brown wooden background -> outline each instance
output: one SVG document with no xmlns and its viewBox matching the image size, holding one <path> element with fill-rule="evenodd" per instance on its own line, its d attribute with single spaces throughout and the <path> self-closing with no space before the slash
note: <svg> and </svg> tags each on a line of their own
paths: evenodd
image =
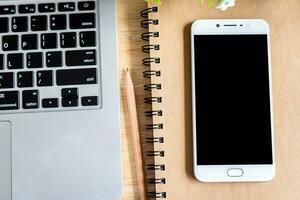
<svg viewBox="0 0 300 200">
<path fill-rule="evenodd" d="M 164 99 L 164 128 L 166 157 L 156 161 L 166 163 L 166 171 L 157 175 L 167 178 L 167 184 L 157 187 L 162 191 L 167 191 L 168 199 L 176 200 L 186 199 L 191 200 L 195 199 L 214 200 L 296 200 L 300 199 L 300 0 L 237 0 L 237 6 L 225 12 L 220 12 L 200 5 L 194 0 L 162 0 L 163 4 L 160 8 L 160 12 L 156 17 L 160 18 L 160 38 L 161 50 L 158 55 L 162 58 L 161 66 L 157 66 L 162 70 L 163 78 L 155 81 L 162 82 L 162 92 Z M 264 183 L 237 183 L 209 184 L 197 182 L 193 176 L 192 166 L 191 96 L 190 43 L 189 31 L 191 23 L 197 19 L 207 19 L 209 18 L 260 18 L 265 19 L 270 23 L 272 54 L 274 109 L 275 121 L 276 165 L 276 176 L 273 181 Z M 123 69 L 129 66 L 132 71 L 137 90 L 141 121 L 147 120 L 143 117 L 142 110 L 147 109 L 142 102 L 143 92 L 142 85 L 145 81 L 142 77 L 143 66 L 139 62 L 144 56 L 140 51 L 141 42 L 139 37 L 141 30 L 139 26 L 139 11 L 147 5 L 141 0 L 118 0 L 119 59 L 122 97 L 122 121 L 124 185 L 123 199 L 136 199 L 136 190 L 132 152 L 130 145 L 130 131 L 126 123 L 127 119 L 126 104 L 124 93 L 124 76 Z"/>
<path fill-rule="evenodd" d="M 137 101 L 141 133 L 143 138 L 151 136 L 152 132 L 145 131 L 144 127 L 146 123 L 151 123 L 152 120 L 144 116 L 144 112 L 147 110 L 151 110 L 151 106 L 144 104 L 144 99 L 149 93 L 144 91 L 144 84 L 151 82 L 143 77 L 143 72 L 147 69 L 141 64 L 143 58 L 148 56 L 141 51 L 141 46 L 145 44 L 140 37 L 141 33 L 145 31 L 140 26 L 141 17 L 139 13 L 143 9 L 147 8 L 147 3 L 142 0 L 117 0 L 117 11 L 118 47 L 119 53 L 118 55 L 121 96 L 121 101 L 122 143 L 123 169 L 123 192 L 122 199 L 127 200 L 138 199 L 137 185 L 135 171 L 131 134 L 128 121 L 129 119 L 127 107 L 125 81 L 125 70 L 128 68 L 131 73 L 135 86 Z M 147 162 L 152 162 L 148 158 Z M 144 144 L 144 149 L 148 149 L 147 148 Z"/>
</svg>

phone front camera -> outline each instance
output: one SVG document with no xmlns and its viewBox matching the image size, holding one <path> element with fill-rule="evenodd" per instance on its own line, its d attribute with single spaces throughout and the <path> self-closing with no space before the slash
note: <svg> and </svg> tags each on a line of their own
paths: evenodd
<svg viewBox="0 0 300 200">
<path fill-rule="evenodd" d="M 220 24 L 216 24 L 216 27 L 219 28 L 220 26 Z"/>
</svg>

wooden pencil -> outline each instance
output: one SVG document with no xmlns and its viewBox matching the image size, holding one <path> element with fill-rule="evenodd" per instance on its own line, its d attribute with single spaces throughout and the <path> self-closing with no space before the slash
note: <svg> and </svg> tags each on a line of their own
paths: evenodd
<svg viewBox="0 0 300 200">
<path fill-rule="evenodd" d="M 140 200 L 146 200 L 146 194 L 145 179 L 143 166 L 142 151 L 140 135 L 139 130 L 138 119 L 136 102 L 134 88 L 133 82 L 129 72 L 127 68 L 126 73 L 126 87 L 127 101 L 129 113 L 130 124 L 132 135 L 134 151 L 135 162 L 136 166 L 136 171 L 138 187 L 139 192 Z"/>
</svg>

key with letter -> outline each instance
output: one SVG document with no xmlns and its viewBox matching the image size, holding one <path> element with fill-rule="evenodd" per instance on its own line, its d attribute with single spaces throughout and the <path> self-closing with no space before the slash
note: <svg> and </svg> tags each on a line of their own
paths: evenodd
<svg viewBox="0 0 300 200">
<path fill-rule="evenodd" d="M 18 41 L 19 36 L 17 35 L 11 35 L 7 36 L 3 36 L 2 39 L 2 50 L 5 51 L 11 51 L 18 50 Z"/>
<path fill-rule="evenodd" d="M 22 69 L 23 67 L 23 54 L 21 53 L 17 53 L 13 54 L 7 54 L 7 68 L 10 69 Z"/>
<path fill-rule="evenodd" d="M 22 35 L 21 40 L 22 40 L 21 45 L 22 43 L 22 49 L 25 50 L 31 50 L 36 49 L 38 48 L 37 41 L 38 35 L 36 34 L 25 34 L 27 35 Z"/>
</svg>

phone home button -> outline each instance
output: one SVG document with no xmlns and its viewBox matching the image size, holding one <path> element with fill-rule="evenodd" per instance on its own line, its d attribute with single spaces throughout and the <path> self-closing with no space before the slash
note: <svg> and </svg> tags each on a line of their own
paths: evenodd
<svg viewBox="0 0 300 200">
<path fill-rule="evenodd" d="M 239 177 L 243 176 L 244 172 L 241 168 L 231 168 L 227 170 L 227 175 L 230 177 Z"/>
</svg>

